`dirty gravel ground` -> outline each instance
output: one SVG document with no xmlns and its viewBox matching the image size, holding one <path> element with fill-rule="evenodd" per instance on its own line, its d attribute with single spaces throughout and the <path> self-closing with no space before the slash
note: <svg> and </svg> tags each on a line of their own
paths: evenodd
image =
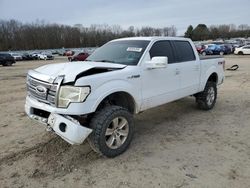
<svg viewBox="0 0 250 188">
<path fill-rule="evenodd" d="M 44 64 L 52 63 L 52 61 L 40 61 L 18 62 L 12 67 L 0 67 L 0 155 L 0 187 L 112 187 L 190 187 L 233 188 L 250 187 L 250 56 L 226 56 L 227 67 L 237 63 L 241 68 L 237 71 L 227 71 L 225 84 L 219 88 L 217 104 L 213 110 L 206 112 L 198 110 L 191 96 L 153 109 L 136 116 L 136 132 L 132 143 L 127 152 L 113 159 L 102 158 L 92 151 L 87 143 L 77 146 L 71 146 L 58 137 L 45 131 L 44 127 L 28 119 L 24 112 L 25 90 L 25 76 L 28 70 Z M 64 59 L 58 59 L 53 62 L 67 61 Z"/>
</svg>

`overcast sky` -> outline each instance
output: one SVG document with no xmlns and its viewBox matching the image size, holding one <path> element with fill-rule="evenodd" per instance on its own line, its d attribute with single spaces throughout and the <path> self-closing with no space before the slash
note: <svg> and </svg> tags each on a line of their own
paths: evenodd
<svg viewBox="0 0 250 188">
<path fill-rule="evenodd" d="M 188 25 L 192 24 L 194 26 L 200 23 L 204 23 L 208 25 L 219 24 L 250 24 L 250 0 L 167 0 L 86 0 L 19 0 L 0 0 L 0 19 L 15 19 L 25 23 L 28 22 L 34 22 L 36 19 L 43 20 L 48 23 L 55 23 L 71 25 L 78 24 L 83 24 L 83 26 L 89 26 L 92 24 L 108 24 L 110 25 L 117 24 L 121 25 L 124 29 L 132 25 L 136 27 L 146 26 L 161 27 L 175 25 L 179 35 L 184 33 Z"/>
</svg>

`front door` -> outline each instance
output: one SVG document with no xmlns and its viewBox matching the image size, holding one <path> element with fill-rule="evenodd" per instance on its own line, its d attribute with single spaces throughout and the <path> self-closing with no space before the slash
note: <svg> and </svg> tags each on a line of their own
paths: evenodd
<svg viewBox="0 0 250 188">
<path fill-rule="evenodd" d="M 143 69 L 141 78 L 142 82 L 142 95 L 143 101 L 142 105 L 141 110 L 143 110 L 163 104 L 174 100 L 179 98 L 180 80 L 180 76 L 177 63 L 175 63 L 173 51 L 170 41 L 162 40 L 164 41 L 158 41 L 154 43 L 149 52 L 148 56 L 150 56 L 149 59 L 158 56 L 163 56 L 168 57 L 168 64 L 166 68 L 147 69 L 143 63 Z"/>
</svg>

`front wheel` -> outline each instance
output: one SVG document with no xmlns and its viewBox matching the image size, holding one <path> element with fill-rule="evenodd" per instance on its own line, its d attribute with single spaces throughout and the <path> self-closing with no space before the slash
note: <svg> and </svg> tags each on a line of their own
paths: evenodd
<svg viewBox="0 0 250 188">
<path fill-rule="evenodd" d="M 220 53 L 221 56 L 225 54 L 224 53 L 222 50 Z"/>
<path fill-rule="evenodd" d="M 216 102 L 217 96 L 217 87 L 215 82 L 212 82 L 208 81 L 203 92 L 196 94 L 196 101 L 198 105 L 199 108 L 205 110 L 209 110 L 213 108 Z"/>
<path fill-rule="evenodd" d="M 128 147 L 132 139 L 134 131 L 134 123 L 132 114 L 128 112 L 128 110 L 124 108 L 117 106 L 108 106 L 99 111 L 94 115 L 90 121 L 90 128 L 94 129 L 89 137 L 88 141 L 93 150 L 107 157 L 114 157 L 119 155 L 125 151 Z"/>
</svg>

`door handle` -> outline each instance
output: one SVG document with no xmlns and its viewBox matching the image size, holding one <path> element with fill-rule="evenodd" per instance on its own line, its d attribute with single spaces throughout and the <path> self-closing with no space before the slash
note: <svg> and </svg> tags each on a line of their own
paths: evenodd
<svg viewBox="0 0 250 188">
<path fill-rule="evenodd" d="M 180 73 L 180 69 L 176 68 L 175 73 L 177 75 L 181 74 Z"/>
</svg>

